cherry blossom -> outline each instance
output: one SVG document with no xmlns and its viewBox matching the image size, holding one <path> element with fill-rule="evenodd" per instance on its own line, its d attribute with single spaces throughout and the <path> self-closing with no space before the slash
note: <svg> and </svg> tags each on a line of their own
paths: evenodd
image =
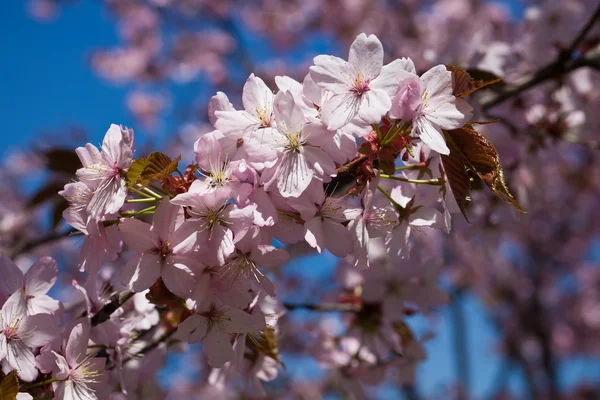
<svg viewBox="0 0 600 400">
<path fill-rule="evenodd" d="M 112 124 L 106 134 L 100 151 L 93 145 L 88 143 L 85 147 L 81 147 L 76 150 L 83 167 L 76 172 L 82 182 L 86 183 L 93 193 L 86 209 L 92 218 L 98 219 L 107 214 L 113 214 L 121 208 L 125 200 L 127 189 L 123 175 L 129 167 L 132 161 L 134 140 L 132 131 Z"/>
<path fill-rule="evenodd" d="M 195 227 L 191 226 L 192 222 L 184 221 L 182 208 L 171 203 L 168 199 L 164 199 L 158 207 L 154 216 L 152 225 L 133 219 L 126 219 L 119 225 L 119 229 L 122 233 L 124 242 L 139 254 L 127 264 L 123 273 L 123 282 L 128 284 L 132 291 L 139 292 L 148 289 L 160 276 L 172 292 L 184 298 L 191 293 L 194 287 L 194 270 L 198 270 L 202 267 L 194 258 L 192 253 L 195 242 Z"/>
<path fill-rule="evenodd" d="M 52 314 L 59 310 L 60 306 L 58 302 L 47 295 L 48 292 L 55 283 L 57 278 L 58 272 L 56 261 L 49 257 L 44 257 L 34 263 L 29 268 L 25 274 L 6 256 L 0 256 L 0 272 L 3 278 L 0 284 L 0 289 L 7 297 L 18 291 L 22 291 L 26 304 L 26 311 L 28 315 L 33 315 L 41 313 L 48 314 Z"/>
<path fill-rule="evenodd" d="M 46 314 L 27 315 L 26 297 L 20 289 L 10 296 L 0 311 L 0 360 L 5 360 L 10 368 L 16 370 L 19 378 L 29 383 L 37 378 L 38 371 L 35 365 L 34 350 L 51 342 L 55 336 L 55 321 L 50 315 Z"/>
</svg>

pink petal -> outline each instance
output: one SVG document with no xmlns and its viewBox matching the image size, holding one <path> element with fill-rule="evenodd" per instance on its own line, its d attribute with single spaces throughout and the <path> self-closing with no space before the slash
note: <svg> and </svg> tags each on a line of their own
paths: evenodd
<svg viewBox="0 0 600 400">
<path fill-rule="evenodd" d="M 166 287 L 174 294 L 184 299 L 189 297 L 196 284 L 194 275 L 190 269 L 186 266 L 185 259 L 181 257 L 173 256 L 172 257 L 168 257 L 162 268 L 162 272 L 161 274 Z"/>
<path fill-rule="evenodd" d="M 204 341 L 204 351 L 211 365 L 216 368 L 220 368 L 227 362 L 231 361 L 234 355 L 229 336 L 221 324 L 218 323 L 213 325 L 206 335 Z"/>
<path fill-rule="evenodd" d="M 69 365 L 74 368 L 85 358 L 87 350 L 89 334 L 89 325 L 86 323 L 80 323 L 73 328 L 69 336 L 66 348 L 66 358 Z"/>
<path fill-rule="evenodd" d="M 155 248 L 157 244 L 156 242 L 156 236 L 150 233 L 151 225 L 134 218 L 130 218 L 123 221 L 119 224 L 119 230 L 122 234 L 124 242 L 129 248 L 139 253 L 149 252 Z"/>
<path fill-rule="evenodd" d="M 325 240 L 323 230 L 322 221 L 321 217 L 315 217 L 310 220 L 305 222 L 304 227 L 305 237 L 304 235 L 306 241 L 311 247 L 316 248 L 320 254 L 325 246 Z"/>
<path fill-rule="evenodd" d="M 348 91 L 344 93 L 334 95 L 326 101 L 324 103 L 321 110 L 322 120 L 326 125 L 328 130 L 336 130 L 341 128 L 348 124 L 357 116 L 362 98 Z"/>
<path fill-rule="evenodd" d="M 322 225 L 325 247 L 333 254 L 339 257 L 344 257 L 353 251 L 353 239 L 349 230 L 341 224 L 334 222 L 327 218 L 325 218 Z"/>
<path fill-rule="evenodd" d="M 26 382 L 32 382 L 38 377 L 38 371 L 35 365 L 35 358 L 31 349 L 26 344 L 21 341 L 11 341 L 7 347 L 7 361 L 10 366 L 17 370 L 17 374 L 19 378 Z"/>
<path fill-rule="evenodd" d="M 169 198 L 165 197 L 161 202 L 157 208 L 154 215 L 151 230 L 163 243 L 168 242 L 177 226 L 184 222 L 184 212 L 182 207 L 171 203 Z M 130 239 L 134 237 L 131 235 Z"/>
<path fill-rule="evenodd" d="M 360 118 L 369 123 L 379 123 L 383 115 L 385 115 L 391 106 L 391 100 L 389 95 L 384 90 L 378 89 L 373 89 L 363 94 L 358 112 Z"/>
<path fill-rule="evenodd" d="M 24 276 L 25 280 L 26 293 L 30 296 L 43 295 L 47 293 L 57 280 L 58 270 L 56 261 L 50 257 L 43 257 L 31 266 Z"/>
<path fill-rule="evenodd" d="M 24 288 L 24 279 L 22 271 L 19 268 L 10 258 L 4 255 L 0 255 L 0 276 L 2 276 L 2 279 L 0 279 L 0 292 L 6 296 L 9 296 L 18 290 Z"/>
<path fill-rule="evenodd" d="M 161 270 L 161 260 L 159 256 L 154 254 L 142 254 L 138 257 L 135 257 L 125 266 L 122 277 L 122 282 L 128 285 L 129 289 L 137 293 L 150 288 L 160 276 Z"/>
<path fill-rule="evenodd" d="M 367 37 L 365 33 L 361 33 L 352 44 L 349 52 L 348 63 L 352 65 L 357 72 L 368 78 L 372 79 L 376 77 L 380 74 L 383 64 L 384 53 L 382 44 L 375 35 L 370 35 Z"/>
</svg>

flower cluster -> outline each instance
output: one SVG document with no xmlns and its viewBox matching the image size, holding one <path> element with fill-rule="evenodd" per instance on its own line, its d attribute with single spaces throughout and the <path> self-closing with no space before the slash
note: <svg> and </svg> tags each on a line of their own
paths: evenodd
<svg viewBox="0 0 600 400">
<path fill-rule="evenodd" d="M 439 65 L 419 76 L 411 59 L 398 59 L 384 66 L 383 46 L 376 36 L 360 34 L 352 44 L 347 61 L 331 56 L 318 56 L 302 84 L 289 77 L 277 77 L 275 94 L 258 76 L 250 75 L 243 89 L 243 109 L 235 109 L 225 94 L 220 92 L 209 101 L 209 118 L 216 129 L 201 136 L 194 145 L 195 159 L 183 172 L 178 169 L 179 160 L 158 152 L 134 160 L 133 130 L 111 124 L 100 149 L 90 144 L 76 150 L 83 167 L 77 171 L 78 182 L 68 183 L 60 193 L 69 203 L 63 218 L 84 236 L 79 267 L 89 275 L 85 285 L 74 284 L 84 297 L 86 309 L 57 333 L 48 318 L 60 316 L 63 307 L 46 295 L 57 274 L 56 265 L 47 258 L 34 265 L 23 277 L 9 259 L 3 259 L 3 269 L 7 269 L 6 300 L 3 307 L 0 356 L 24 383 L 35 381 L 39 373 L 46 374 L 57 399 L 98 399 L 140 392 L 133 378 L 128 384 L 125 377 L 146 372 L 129 368 L 132 360 L 165 349 L 157 345 L 171 337 L 190 344 L 201 342 L 209 363 L 216 371 L 212 380 L 219 386 L 240 372 L 254 392 L 263 393 L 261 382 L 275 379 L 280 361 L 276 352 L 280 304 L 275 279 L 279 267 L 290 258 L 289 249 L 301 242 L 320 254 L 327 250 L 357 272 L 370 266 L 359 284 L 347 286 L 336 302 L 359 307 L 341 341 L 319 341 L 315 351 L 336 352 L 336 364 L 354 374 L 389 364 L 411 377 L 414 363 L 422 359 L 422 348 L 402 318 L 446 302 L 436 285 L 437 273 L 410 255 L 416 236 L 436 228 L 450 229 L 450 213 L 460 210 L 465 197 L 444 172 L 448 165 L 456 169 L 461 135 L 477 135 L 469 124 L 472 108 L 460 97 L 465 89 L 455 79 L 469 80 L 467 72 Z M 99 274 L 110 279 L 112 290 L 100 284 Z M 133 296 L 134 308 L 123 303 Z"/>
</svg>

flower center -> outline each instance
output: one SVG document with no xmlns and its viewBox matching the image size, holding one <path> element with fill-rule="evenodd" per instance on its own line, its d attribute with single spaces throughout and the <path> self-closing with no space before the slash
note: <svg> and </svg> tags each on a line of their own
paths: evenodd
<svg viewBox="0 0 600 400">
<path fill-rule="evenodd" d="M 366 92 L 370 90 L 369 83 L 371 82 L 361 73 L 359 73 L 354 79 L 351 86 L 350 91 L 358 96 L 361 96 Z"/>
<path fill-rule="evenodd" d="M 305 143 L 305 140 L 302 138 L 301 133 L 287 133 L 286 136 L 287 142 L 285 146 L 285 150 L 288 152 L 294 152 L 298 153 L 300 152 L 302 147 Z"/>
</svg>

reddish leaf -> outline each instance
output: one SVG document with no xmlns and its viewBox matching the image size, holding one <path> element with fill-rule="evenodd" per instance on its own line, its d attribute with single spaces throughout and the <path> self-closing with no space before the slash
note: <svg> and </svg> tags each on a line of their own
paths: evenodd
<svg viewBox="0 0 600 400">
<path fill-rule="evenodd" d="M 442 155 L 441 158 L 443 166 L 452 194 L 456 200 L 458 206 L 466 220 L 469 221 L 466 211 L 466 207 L 470 198 L 470 180 L 461 155 L 458 151 L 452 149 L 450 155 Z"/>
<path fill-rule="evenodd" d="M 504 201 L 513 205 L 519 212 L 524 212 L 519 205 L 507 186 L 497 151 L 485 138 L 470 126 L 466 126 L 463 128 L 445 132 L 447 141 L 452 145 L 452 151 L 460 155 L 462 159 L 464 168 L 469 169 L 476 173 L 487 186 L 500 198 Z"/>
<path fill-rule="evenodd" d="M 452 73 L 453 93 L 456 97 L 464 97 L 484 87 L 499 83 L 502 79 L 489 72 L 480 75 L 485 77 L 481 79 L 474 79 L 467 71 L 460 67 L 450 65 L 446 65 L 446 68 Z"/>
</svg>

